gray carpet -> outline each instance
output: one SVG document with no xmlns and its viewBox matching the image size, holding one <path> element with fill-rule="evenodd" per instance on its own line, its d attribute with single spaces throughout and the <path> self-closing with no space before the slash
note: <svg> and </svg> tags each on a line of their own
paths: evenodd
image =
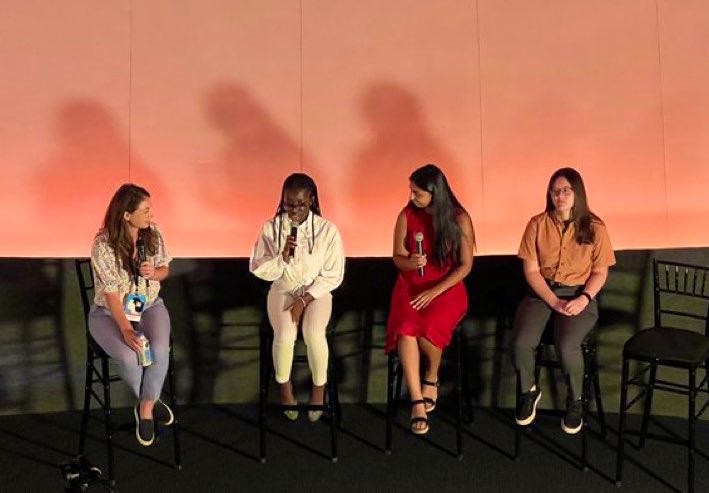
<svg viewBox="0 0 709 493">
<path fill-rule="evenodd" d="M 606 441 L 592 433 L 589 440 L 590 471 L 582 472 L 576 465 L 580 452 L 580 438 L 563 435 L 557 418 L 541 417 L 523 441 L 521 463 L 512 459 L 514 436 L 510 410 L 476 409 L 475 423 L 465 428 L 463 461 L 454 458 L 455 436 L 452 423 L 442 411 L 432 417 L 431 432 L 421 439 L 405 431 L 406 411 L 401 409 L 399 426 L 395 430 L 392 456 L 383 454 L 385 424 L 381 408 L 359 405 L 344 405 L 342 430 L 339 435 L 339 463 L 329 462 L 329 427 L 323 422 L 312 424 L 303 416 L 294 424 L 273 413 L 269 415 L 272 428 L 267 440 L 268 462 L 262 465 L 258 459 L 258 429 L 256 425 L 256 406 L 202 406 L 181 408 L 183 471 L 172 469 L 172 434 L 163 432 L 153 448 L 141 448 L 129 431 L 116 434 L 117 491 L 186 492 L 266 491 L 303 492 L 319 491 L 356 492 L 543 492 L 641 492 L 686 491 L 687 454 L 685 447 L 651 441 L 642 452 L 628 445 L 623 488 L 614 485 L 616 435 L 612 432 Z M 63 484 L 57 464 L 75 453 L 78 441 L 79 413 L 0 416 L 0 491 L 62 491 Z M 86 455 L 107 474 L 101 422 L 92 420 Z M 709 462 L 705 457 L 697 456 L 696 492 L 709 491 Z M 680 419 L 664 418 L 657 423 L 678 433 L 685 433 L 686 424 Z M 709 424 L 699 424 L 697 444 L 709 452 Z M 130 409 L 117 411 L 120 420 L 130 420 Z M 610 415 L 609 424 L 614 431 L 618 416 Z M 101 485 L 93 485 L 88 491 L 107 491 Z"/>
</svg>

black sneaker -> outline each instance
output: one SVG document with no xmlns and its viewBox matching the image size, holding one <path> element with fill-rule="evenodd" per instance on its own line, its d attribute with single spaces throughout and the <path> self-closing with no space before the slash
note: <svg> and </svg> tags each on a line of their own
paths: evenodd
<svg viewBox="0 0 709 493">
<path fill-rule="evenodd" d="M 519 396 L 515 419 L 516 423 L 521 426 L 525 426 L 531 424 L 534 420 L 536 416 L 536 408 L 541 396 L 541 391 L 538 387 L 532 390 Z"/>
<path fill-rule="evenodd" d="M 564 432 L 568 434 L 575 434 L 579 432 L 583 425 L 583 402 L 580 400 L 576 400 L 569 403 L 567 406 L 566 412 L 561 422 L 561 427 Z"/>
<path fill-rule="evenodd" d="M 167 404 L 160 400 L 157 400 L 154 405 L 153 412 L 153 417 L 155 421 L 164 426 L 170 426 L 174 421 L 174 415 L 172 411 Z"/>
<path fill-rule="evenodd" d="M 151 446 L 155 438 L 154 429 L 154 421 L 147 419 L 141 419 L 139 415 L 139 404 L 134 405 L 134 413 L 136 424 L 136 429 L 135 433 L 137 441 L 143 446 Z"/>
</svg>

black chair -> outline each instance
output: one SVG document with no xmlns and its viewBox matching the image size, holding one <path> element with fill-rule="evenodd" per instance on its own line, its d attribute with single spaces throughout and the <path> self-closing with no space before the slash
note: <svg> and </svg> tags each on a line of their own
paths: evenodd
<svg viewBox="0 0 709 493">
<path fill-rule="evenodd" d="M 92 398 L 100 405 L 103 411 L 108 464 L 109 482 L 111 486 L 115 486 L 115 467 L 113 441 L 114 425 L 111 404 L 110 386 L 112 382 L 119 381 L 120 377 L 109 370 L 109 357 L 92 337 L 88 329 L 88 317 L 93 297 L 94 290 L 93 277 L 89 259 L 77 259 L 75 263 L 84 313 L 87 348 L 85 387 L 79 446 L 79 454 L 84 454 Z M 169 400 L 175 419 L 172 425 L 174 440 L 174 460 L 175 466 L 178 470 L 182 470 L 179 436 L 179 425 L 177 404 L 175 394 L 175 383 L 172 338 L 170 344 L 168 378 L 168 388 L 163 390 Z M 98 384 L 103 387 L 103 398 L 93 386 Z"/>
<path fill-rule="evenodd" d="M 272 354 L 273 331 L 269 324 L 267 315 L 265 316 L 263 325 L 260 331 L 260 358 L 259 369 L 260 383 L 259 387 L 260 403 L 259 410 L 260 460 L 263 464 L 267 461 L 266 446 L 266 436 L 268 432 L 267 413 L 269 407 L 279 411 L 296 410 L 300 412 L 311 411 L 323 411 L 329 419 L 331 442 L 331 462 L 338 462 L 338 448 L 337 435 L 341 417 L 341 412 L 335 372 L 333 370 L 336 357 L 333 343 L 334 329 L 333 318 L 327 329 L 326 335 L 329 351 L 326 390 L 323 404 L 317 405 L 302 403 L 291 405 L 286 405 L 278 403 L 269 403 L 268 396 L 273 371 Z M 308 364 L 307 355 L 295 353 L 292 366 Z M 298 330 L 300 341 L 302 332 Z"/>
<path fill-rule="evenodd" d="M 468 423 L 472 423 L 474 419 L 472 404 L 472 399 L 463 356 L 463 325 L 458 325 L 454 330 L 451 343 L 443 352 L 442 365 L 451 360 L 455 367 L 455 404 L 456 446 L 456 456 L 459 460 L 463 458 L 462 425 L 464 412 Z M 397 411 L 402 400 L 401 393 L 403 378 L 403 368 L 396 351 L 390 351 L 388 359 L 386 426 L 386 433 L 385 454 L 391 454 L 392 448 L 393 423 L 397 415 Z M 439 404 L 435 411 L 440 412 L 441 408 Z"/>
<path fill-rule="evenodd" d="M 579 466 L 584 471 L 588 470 L 587 451 L 587 439 L 589 411 L 589 402 L 592 390 L 595 398 L 596 408 L 601 429 L 601 434 L 604 438 L 608 435 L 602 401 L 598 368 L 597 347 L 597 329 L 593 328 L 582 342 L 581 348 L 584 360 L 584 372 L 582 386 L 583 422 L 581 433 L 581 458 Z M 553 338 L 553 318 L 548 322 L 536 351 L 535 364 L 535 381 L 539 386 L 539 379 L 542 368 L 548 368 L 551 376 L 553 371 L 562 369 L 560 360 L 557 356 Z M 516 425 L 515 430 L 515 450 L 514 457 L 516 461 L 521 461 L 521 440 L 524 429 L 530 427 Z M 563 416 L 564 410 L 537 410 L 537 415 L 546 415 Z M 517 378 L 517 405 L 519 402 L 521 385 L 518 373 Z"/>
<path fill-rule="evenodd" d="M 686 445 L 688 450 L 688 492 L 694 492 L 695 429 L 697 420 L 709 405 L 709 400 L 696 413 L 696 398 L 699 393 L 709 394 L 709 383 L 707 377 L 709 370 L 709 284 L 707 280 L 709 268 L 688 264 L 655 260 L 653 262 L 654 288 L 654 326 L 636 333 L 624 344 L 621 389 L 620 417 L 617 456 L 616 483 L 621 485 L 625 439 L 626 435 L 639 436 L 639 447 L 644 448 L 646 438 Z M 683 439 L 663 434 L 647 433 L 654 390 L 659 390 L 688 396 L 688 439 Z M 626 430 L 626 411 L 644 396 L 645 400 L 640 430 Z M 660 379 L 656 375 L 660 366 L 687 370 L 688 378 L 686 383 Z M 642 388 L 637 396 L 628 403 L 628 388 L 631 384 Z M 631 360 L 638 362 L 640 369 L 635 376 L 629 377 Z M 697 371 L 703 367 L 706 375 L 697 383 Z"/>
</svg>

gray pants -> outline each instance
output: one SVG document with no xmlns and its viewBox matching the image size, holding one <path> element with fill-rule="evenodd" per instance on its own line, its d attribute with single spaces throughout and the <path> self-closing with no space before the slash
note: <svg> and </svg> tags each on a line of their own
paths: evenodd
<svg viewBox="0 0 709 493">
<path fill-rule="evenodd" d="M 143 331 L 150 343 L 153 354 L 153 363 L 149 366 L 144 368 L 138 365 L 136 352 L 125 344 L 117 324 L 107 308 L 93 305 L 89 313 L 88 322 L 90 334 L 99 345 L 118 365 L 118 372 L 123 381 L 129 386 L 135 397 L 141 400 L 155 400 L 159 399 L 168 368 L 169 360 L 170 323 L 169 314 L 161 298 L 157 298 L 154 303 L 144 310 L 139 325 L 139 330 Z"/>
<path fill-rule="evenodd" d="M 579 399 L 582 395 L 582 385 L 584 369 L 584 363 L 581 344 L 588 333 L 592 330 L 598 318 L 598 308 L 596 300 L 591 301 L 583 312 L 575 316 L 566 316 L 555 312 L 534 293 L 525 296 L 518 307 L 515 318 L 511 344 L 514 366 L 519 374 L 522 392 L 528 392 L 534 384 L 535 352 L 539 344 L 549 318 L 553 315 L 554 342 L 569 389 L 569 399 Z M 582 291 L 583 287 L 564 287 L 552 289 L 560 299 L 571 299 Z"/>
</svg>

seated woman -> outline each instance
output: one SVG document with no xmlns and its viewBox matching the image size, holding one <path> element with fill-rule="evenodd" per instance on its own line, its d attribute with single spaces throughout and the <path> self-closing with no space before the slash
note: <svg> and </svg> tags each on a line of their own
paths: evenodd
<svg viewBox="0 0 709 493">
<path fill-rule="evenodd" d="M 395 224 L 393 258 L 399 273 L 392 296 L 386 336 L 386 352 L 398 351 L 412 404 L 410 429 L 415 434 L 426 434 L 429 429 L 427 414 L 435 409 L 439 383 L 438 374 L 443 349 L 449 344 L 454 329 L 466 313 L 468 305 L 466 290 L 462 282 L 472 269 L 475 240 L 471 218 L 454 196 L 442 171 L 434 165 L 428 164 L 414 171 L 409 178 L 409 203 L 400 213 Z M 420 380 L 420 355 L 424 356 L 424 379 Z"/>
<path fill-rule="evenodd" d="M 332 310 L 332 293 L 343 281 L 345 258 L 340 234 L 334 224 L 322 218 L 316 184 L 308 175 L 296 173 L 287 177 L 284 182 L 275 216 L 264 224 L 254 247 L 250 261 L 250 271 L 259 278 L 272 282 L 267 299 L 267 312 L 274 334 L 272 350 L 276 381 L 279 385 L 281 403 L 288 405 L 296 404 L 290 377 L 298 326 L 301 325 L 313 382 L 309 403 L 315 405 L 323 404 L 329 357 L 326 333 Z M 322 416 L 322 411 L 308 411 L 308 419 L 314 422 Z M 283 411 L 288 419 L 295 420 L 298 416 L 297 411 Z"/>
<path fill-rule="evenodd" d="M 530 219 L 522 239 L 518 255 L 523 261 L 524 273 L 529 289 L 517 310 L 511 344 L 514 365 L 519 375 L 521 389 L 515 421 L 518 425 L 525 426 L 533 422 L 541 393 L 534 380 L 535 352 L 550 316 L 554 316 L 554 340 L 568 385 L 567 408 L 561 423 L 562 430 L 570 435 L 580 431 L 583 423 L 582 384 L 584 365 L 581 344 L 598 319 L 597 295 L 605 283 L 608 275 L 608 267 L 615 264 L 614 254 L 605 225 L 600 218 L 590 211 L 583 181 L 579 173 L 571 168 L 561 168 L 551 176 L 546 192 L 546 210 Z"/>
<path fill-rule="evenodd" d="M 147 190 L 132 184 L 124 184 L 115 193 L 110 202 L 101 228 L 95 237 L 91 253 L 95 290 L 95 298 L 88 317 L 89 332 L 102 349 L 118 363 L 118 373 L 139 401 L 134 407 L 137 441 L 144 446 L 152 445 L 155 435 L 154 419 L 165 426 L 174 423 L 173 411 L 160 399 L 161 390 L 167 373 L 169 360 L 170 320 L 167 309 L 159 296 L 160 282 L 168 276 L 171 258 L 166 249 L 162 235 L 156 224 L 152 223 L 151 198 Z M 145 368 L 139 364 L 137 354 L 142 348 L 142 343 L 136 335 L 136 328 L 149 339 L 154 362 Z M 135 328 L 127 316 L 132 318 Z"/>
</svg>

